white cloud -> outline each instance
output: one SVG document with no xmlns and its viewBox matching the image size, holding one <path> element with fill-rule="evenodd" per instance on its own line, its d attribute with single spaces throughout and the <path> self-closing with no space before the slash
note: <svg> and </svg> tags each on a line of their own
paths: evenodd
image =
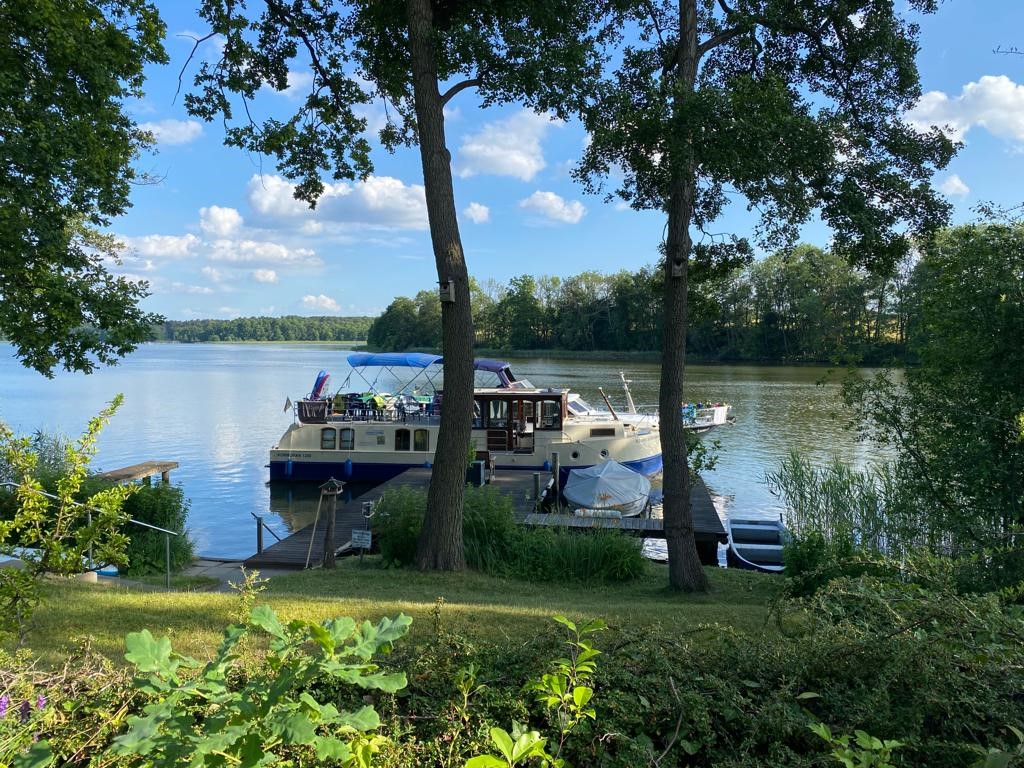
<svg viewBox="0 0 1024 768">
<path fill-rule="evenodd" d="M 265 218 L 300 222 L 299 226 L 308 234 L 316 234 L 324 224 L 340 224 L 424 230 L 428 227 L 424 189 L 422 185 L 406 184 L 398 179 L 386 176 L 371 176 L 363 182 L 327 184 L 315 210 L 311 210 L 306 203 L 294 199 L 294 185 L 279 176 L 265 176 L 253 175 L 248 186 L 249 202 L 255 211 Z"/>
<path fill-rule="evenodd" d="M 923 95 L 915 107 L 905 115 L 912 126 L 922 131 L 936 125 L 943 129 L 953 140 L 962 140 L 970 129 L 976 126 L 983 127 L 997 137 L 1024 141 L 1024 85 L 1017 84 L 1004 75 L 995 76 L 987 75 L 963 86 L 960 95 L 952 97 L 941 91 L 932 91 Z"/>
<path fill-rule="evenodd" d="M 310 248 L 294 248 L 278 243 L 269 241 L 221 239 L 213 242 L 209 247 L 208 258 L 212 261 L 246 264 L 261 264 L 299 266 L 317 266 L 323 263 Z"/>
<path fill-rule="evenodd" d="M 313 75 L 311 72 L 289 71 L 287 77 L 287 88 L 280 93 L 290 98 L 303 98 L 309 93 L 313 82 Z"/>
<path fill-rule="evenodd" d="M 487 223 L 490 219 L 490 211 L 488 207 L 476 202 L 471 202 L 463 211 L 464 215 L 476 224 Z"/>
<path fill-rule="evenodd" d="M 201 242 L 193 233 L 180 236 L 166 235 L 149 235 L 137 237 L 127 237 L 122 239 L 135 256 L 152 259 L 181 259 L 193 256 Z"/>
<path fill-rule="evenodd" d="M 227 306 L 224 306 L 217 309 L 220 314 L 225 316 L 229 318 L 239 317 L 241 314 L 240 310 L 236 308 Z"/>
<path fill-rule="evenodd" d="M 206 286 L 191 285 L 179 282 L 173 282 L 170 287 L 173 291 L 196 295 L 208 295 L 214 293 L 213 289 Z"/>
<path fill-rule="evenodd" d="M 200 226 L 203 231 L 212 236 L 223 238 L 231 236 L 242 226 L 243 218 L 236 209 L 229 207 L 213 206 L 200 208 Z"/>
<path fill-rule="evenodd" d="M 340 312 L 341 308 L 339 304 L 333 299 L 323 294 L 318 295 L 307 295 L 303 296 L 302 301 L 303 306 L 310 309 L 320 310 L 335 313 Z"/>
<path fill-rule="evenodd" d="M 560 121 L 527 110 L 523 110 L 507 119 L 486 124 L 477 133 L 465 137 L 459 150 L 457 163 L 458 175 L 463 178 L 481 174 L 508 175 L 528 182 L 545 167 L 541 142 L 551 127 L 563 125 Z"/>
<path fill-rule="evenodd" d="M 160 121 L 139 123 L 139 128 L 154 134 L 159 144 L 172 145 L 186 144 L 198 138 L 202 132 L 202 124 L 194 120 L 185 120 L 165 119 Z"/>
<path fill-rule="evenodd" d="M 222 270 L 210 266 L 206 266 L 201 269 L 201 274 L 213 282 L 218 283 L 224 281 L 227 277 L 227 273 Z"/>
<path fill-rule="evenodd" d="M 956 173 L 949 177 L 939 186 L 939 190 L 944 194 L 951 197 L 965 197 L 970 193 L 970 189 Z"/>
<path fill-rule="evenodd" d="M 269 284 L 278 283 L 278 276 L 275 270 L 267 269 L 257 269 L 252 272 L 252 277 L 256 282 Z"/>
<path fill-rule="evenodd" d="M 582 220 L 587 210 L 580 201 L 568 201 L 554 193 L 538 190 L 529 197 L 520 201 L 519 206 L 538 214 L 552 221 L 574 224 Z"/>
</svg>

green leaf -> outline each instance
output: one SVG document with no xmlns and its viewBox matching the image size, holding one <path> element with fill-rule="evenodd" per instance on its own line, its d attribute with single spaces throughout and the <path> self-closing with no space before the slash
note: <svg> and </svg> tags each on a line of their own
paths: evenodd
<svg viewBox="0 0 1024 768">
<path fill-rule="evenodd" d="M 505 758 L 509 764 L 514 764 L 513 755 L 513 741 L 508 732 L 499 727 L 492 727 L 489 732 L 492 741 Z"/>
<path fill-rule="evenodd" d="M 502 761 L 491 755 L 482 755 L 471 758 L 465 763 L 464 768 L 508 768 L 510 763 Z"/>
<path fill-rule="evenodd" d="M 276 614 L 270 606 L 264 604 L 253 608 L 250 615 L 250 623 L 261 628 L 268 633 L 275 637 L 283 640 L 287 639 L 287 635 Z"/>
<path fill-rule="evenodd" d="M 796 696 L 796 700 L 806 700 L 810 699 L 821 698 L 820 694 L 813 692 L 802 692 Z"/>
<path fill-rule="evenodd" d="M 168 637 L 163 637 L 158 640 L 154 639 L 148 628 L 141 631 L 130 633 L 126 636 L 126 648 L 125 659 L 132 663 L 142 672 L 156 672 L 162 674 L 166 677 L 172 677 L 180 664 L 171 658 L 171 643 Z"/>
<path fill-rule="evenodd" d="M 319 737 L 315 743 L 317 758 L 320 761 L 331 759 L 344 763 L 349 759 L 351 752 L 348 744 L 334 737 Z"/>
<path fill-rule="evenodd" d="M 43 740 L 34 743 L 26 752 L 18 754 L 13 760 L 11 764 L 12 768 L 44 768 L 53 762 L 53 756 L 47 741 Z"/>
<path fill-rule="evenodd" d="M 556 615 L 552 617 L 552 620 L 564 626 L 574 633 L 577 633 L 577 627 L 575 623 L 574 623 L 564 616 L 560 615 Z"/>
<path fill-rule="evenodd" d="M 293 744 L 311 744 L 315 736 L 315 726 L 306 714 L 293 711 L 279 711 L 272 714 L 267 720 L 272 733 L 280 737 L 283 742 Z"/>
<path fill-rule="evenodd" d="M 366 706 L 353 713 L 341 713 L 336 722 L 339 727 L 346 728 L 351 728 L 360 732 L 364 732 L 376 729 L 380 726 L 380 719 L 378 714 L 372 706 Z"/>
<path fill-rule="evenodd" d="M 578 686 L 573 689 L 573 700 L 577 708 L 583 708 L 591 699 L 594 691 L 590 688 L 585 686 Z"/>
</svg>

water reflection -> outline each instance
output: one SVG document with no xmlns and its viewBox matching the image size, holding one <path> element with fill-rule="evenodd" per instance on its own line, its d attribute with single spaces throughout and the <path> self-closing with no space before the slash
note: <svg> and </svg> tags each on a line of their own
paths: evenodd
<svg viewBox="0 0 1024 768">
<path fill-rule="evenodd" d="M 223 344 L 215 345 L 150 344 L 144 346 L 115 367 L 98 370 L 94 375 L 61 374 L 51 381 L 19 366 L 9 345 L 0 345 L 0 418 L 20 432 L 44 431 L 74 435 L 119 391 L 125 394 L 125 404 L 101 437 L 95 468 L 110 469 L 146 460 L 175 460 L 181 465 L 171 476 L 191 500 L 189 527 L 202 555 L 245 558 L 255 551 L 254 513 L 266 515 L 267 523 L 281 535 L 313 521 L 318 487 L 283 489 L 267 485 L 268 452 L 293 418 L 281 409 L 287 396 L 293 399 L 309 391 L 318 370 L 325 367 L 339 384 L 349 373 L 343 348 L 326 345 Z M 778 515 L 779 505 L 763 483 L 764 475 L 796 448 L 821 463 L 836 455 L 858 467 L 878 457 L 843 428 L 848 416 L 839 401 L 837 380 L 819 383 L 825 371 L 815 368 L 736 366 L 691 366 L 687 368 L 687 399 L 730 402 L 734 407 L 737 425 L 716 430 L 708 437 L 721 443 L 717 469 L 705 474 L 705 482 L 726 508 L 746 515 Z M 597 387 L 602 387 L 618 408 L 624 403 L 618 371 L 627 372 L 637 404 L 656 404 L 659 379 L 658 364 L 532 358 L 512 361 L 516 375 L 528 377 L 538 386 L 571 386 L 594 404 L 602 401 Z"/>
</svg>

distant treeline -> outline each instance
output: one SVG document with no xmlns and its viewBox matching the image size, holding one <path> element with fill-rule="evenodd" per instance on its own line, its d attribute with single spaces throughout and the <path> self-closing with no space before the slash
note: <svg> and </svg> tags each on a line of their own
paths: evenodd
<svg viewBox="0 0 1024 768">
<path fill-rule="evenodd" d="M 913 310 L 914 270 L 906 263 L 893 276 L 881 278 L 850 267 L 842 258 L 814 246 L 802 245 L 791 251 L 775 254 L 728 273 L 704 279 L 693 285 L 688 352 L 694 359 L 743 362 L 826 362 L 844 358 L 873 363 L 903 359 Z M 525 275 L 511 279 L 508 284 L 472 285 L 472 303 L 478 346 L 512 350 L 593 350 L 658 351 L 662 340 L 661 269 L 647 266 L 637 272 L 622 271 L 610 276 L 590 271 L 566 278 Z M 371 326 L 366 340 L 371 347 L 387 350 L 440 347 L 440 307 L 435 291 L 422 291 L 413 298 L 398 297 Z"/>
<path fill-rule="evenodd" d="M 364 340 L 374 319 L 370 317 L 343 317 L 323 316 L 307 317 L 290 315 L 279 317 L 250 317 L 227 320 L 210 319 L 183 321 L 166 321 L 162 324 L 154 327 L 154 341 L 194 342 L 253 341 L 360 341 Z"/>
</svg>

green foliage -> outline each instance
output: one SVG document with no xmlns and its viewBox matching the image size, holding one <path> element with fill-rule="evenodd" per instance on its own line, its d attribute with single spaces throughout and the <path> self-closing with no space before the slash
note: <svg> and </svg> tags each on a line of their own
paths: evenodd
<svg viewBox="0 0 1024 768">
<path fill-rule="evenodd" d="M 38 664 L 26 649 L 12 656 L 0 649 L 0 764 L 23 768 L 54 763 L 65 766 L 103 764 L 95 760 L 122 726 L 124 716 L 136 703 L 129 676 L 85 644 L 75 644 L 58 667 L 51 669 Z"/>
<path fill-rule="evenodd" d="M 366 338 L 372 319 L 368 317 L 304 316 L 287 315 L 279 317 L 247 317 L 224 320 L 212 319 L 181 321 L 165 321 L 155 329 L 155 335 L 158 340 L 182 342 L 283 341 L 360 341 Z"/>
<path fill-rule="evenodd" d="M 644 573 L 645 561 L 635 540 L 614 531 L 571 532 L 545 528 L 530 528 L 516 524 L 509 497 L 486 486 L 482 488 L 467 487 L 463 517 L 463 537 L 466 562 L 472 568 L 487 573 L 543 581 L 578 581 L 586 583 L 607 583 L 629 581 Z M 384 564 L 403 566 L 413 564 L 426 503 L 426 492 L 400 487 L 386 493 L 379 503 L 373 522 L 379 541 Z"/>
<path fill-rule="evenodd" d="M 133 519 L 180 533 L 170 538 L 172 572 L 180 570 L 192 562 L 194 555 L 194 546 L 186 527 L 189 504 L 181 487 L 165 483 L 138 486 L 124 504 L 124 512 Z M 165 534 L 138 526 L 130 525 L 124 529 L 130 540 L 126 552 L 128 561 L 127 574 L 163 573 L 166 567 L 165 550 Z"/>
<path fill-rule="evenodd" d="M 130 486 L 116 486 L 93 493 L 81 504 L 75 500 L 87 475 L 89 462 L 95 454 L 98 435 L 123 401 L 119 394 L 98 416 L 90 420 L 80 440 L 64 445 L 64 472 L 55 481 L 55 499 L 52 503 L 43 493 L 43 487 L 37 475 L 38 457 L 33 451 L 31 438 L 17 437 L 6 425 L 0 424 L 0 453 L 18 485 L 14 492 L 16 507 L 12 518 L 0 521 L 0 555 L 17 555 L 24 562 L 24 569 L 0 568 L 0 631 L 14 632 L 23 640 L 33 612 L 41 599 L 40 580 L 48 574 L 68 575 L 82 573 L 90 555 L 98 562 L 124 565 L 127 540 L 122 531 L 126 518 L 122 508 L 135 489 Z"/>
<path fill-rule="evenodd" d="M 120 244 L 99 230 L 129 207 L 132 184 L 139 177 L 133 164 L 141 150 L 153 142 L 152 136 L 140 131 L 125 109 L 125 100 L 142 98 L 143 71 L 148 64 L 168 61 L 161 43 L 166 30 L 153 4 L 144 0 L 7 0 L 0 8 L 0 253 L 4 254 L 0 278 L 0 332 L 13 343 L 23 364 L 51 377 L 56 366 L 90 372 L 97 362 L 111 363 L 149 337 L 150 325 L 161 318 L 141 311 L 138 303 L 149 294 L 147 284 L 111 275 L 105 264 L 118 258 Z"/>
<path fill-rule="evenodd" d="M 844 393 L 865 436 L 897 446 L 900 479 L 948 535 L 951 548 L 967 549 L 1004 543 L 1012 528 L 1024 524 L 1024 448 L 1018 421 L 1024 410 L 1024 358 L 1019 341 L 1024 329 L 1024 228 L 1016 224 L 967 225 L 945 231 L 926 247 L 916 275 L 919 307 L 911 333 L 911 346 L 921 365 L 906 371 L 902 383 L 885 373 L 867 381 L 850 380 Z"/>
<path fill-rule="evenodd" d="M 848 735 L 834 736 L 828 726 L 823 723 L 809 725 L 810 730 L 833 747 L 832 755 L 835 760 L 846 768 L 896 768 L 892 761 L 892 752 L 903 745 L 897 740 L 882 740 L 874 737 L 861 730 L 856 730 L 852 738 Z"/>
<path fill-rule="evenodd" d="M 537 700 L 554 719 L 560 737 L 554 756 L 548 752 L 546 746 L 547 738 L 519 723 L 513 723 L 511 734 L 500 727 L 489 728 L 491 743 L 499 753 L 473 757 L 465 763 L 465 768 L 511 768 L 536 758 L 542 767 L 561 768 L 567 763 L 559 757 L 567 739 L 584 721 L 596 719 L 596 711 L 590 706 L 594 691 L 592 683 L 597 666 L 594 660 L 601 652 L 594 648 L 587 636 L 607 628 L 602 620 L 592 620 L 579 625 L 562 616 L 554 616 L 554 621 L 562 625 L 570 633 L 566 643 L 570 655 L 555 660 L 551 671 L 526 685 L 525 690 L 533 692 Z"/>
<path fill-rule="evenodd" d="M 376 710 L 368 704 L 355 711 L 342 711 L 332 703 L 320 703 L 306 690 L 319 678 L 331 679 L 364 690 L 394 692 L 406 687 L 405 673 L 385 673 L 371 660 L 378 651 L 387 652 L 408 630 L 411 618 L 382 619 L 377 625 L 341 617 L 320 624 L 296 619 L 284 626 L 268 605 L 254 608 L 245 625 L 229 625 L 215 657 L 207 665 L 172 651 L 169 639 L 155 640 L 147 629 L 126 636 L 127 657 L 141 675 L 135 684 L 150 699 L 141 716 L 128 717 L 129 731 L 114 740 L 115 754 L 144 756 L 160 764 L 186 762 L 194 766 L 249 765 L 293 764 L 294 756 L 362 767 L 369 766 L 382 740 L 370 734 L 381 724 Z M 245 680 L 239 680 L 237 645 L 257 628 L 270 637 L 265 666 Z"/>
</svg>

